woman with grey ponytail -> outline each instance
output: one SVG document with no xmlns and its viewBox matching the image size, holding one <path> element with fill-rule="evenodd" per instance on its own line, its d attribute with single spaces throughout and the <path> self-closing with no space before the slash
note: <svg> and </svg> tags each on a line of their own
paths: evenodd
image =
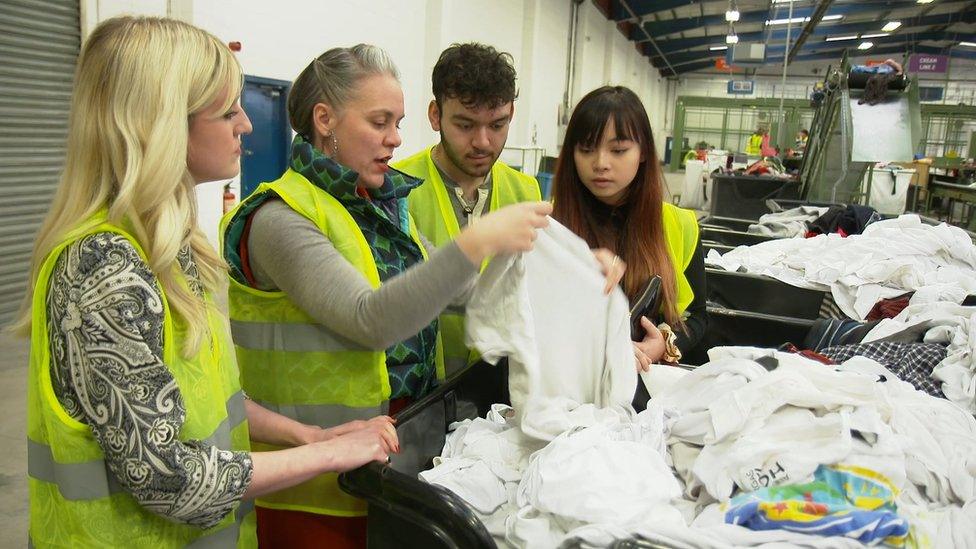
<svg viewBox="0 0 976 549">
<path fill-rule="evenodd" d="M 391 413 L 429 393 L 444 376 L 436 317 L 472 284 L 484 259 L 492 255 L 531 250 L 536 229 L 548 225 L 549 203 L 524 203 L 499 209 L 463 231 L 454 242 L 435 250 L 418 232 L 407 208 L 408 193 L 422 182 L 389 167 L 395 149 L 400 146 L 399 124 L 405 113 L 397 69 L 384 50 L 361 43 L 352 47 L 330 49 L 313 61 L 297 76 L 288 99 L 289 120 L 297 134 L 291 146 L 289 168 L 278 180 L 264 184 L 224 218 L 224 254 L 230 266 L 230 311 L 244 388 L 252 399 L 278 412 L 326 427 L 350 420 Z M 366 504 L 340 491 L 334 475 L 320 475 L 303 484 L 258 500 L 258 535 L 261 546 L 299 546 L 358 547 L 365 546 Z"/>
</svg>

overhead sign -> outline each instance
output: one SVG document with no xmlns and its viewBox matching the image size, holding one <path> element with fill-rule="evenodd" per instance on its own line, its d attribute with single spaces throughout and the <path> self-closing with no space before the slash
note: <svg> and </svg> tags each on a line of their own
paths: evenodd
<svg viewBox="0 0 976 549">
<path fill-rule="evenodd" d="M 754 81 L 750 80 L 729 80 L 727 83 L 727 94 L 737 94 L 748 95 L 754 93 Z"/>
<path fill-rule="evenodd" d="M 910 59 L 908 69 L 910 72 L 925 73 L 946 73 L 948 65 L 948 56 L 944 55 L 928 54 L 913 54 Z"/>
</svg>

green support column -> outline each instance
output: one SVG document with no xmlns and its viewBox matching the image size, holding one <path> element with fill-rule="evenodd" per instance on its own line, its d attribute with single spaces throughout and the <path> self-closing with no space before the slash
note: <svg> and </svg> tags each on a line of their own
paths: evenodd
<svg viewBox="0 0 976 549">
<path fill-rule="evenodd" d="M 680 97 L 676 100 L 674 117 L 673 119 L 674 123 L 672 142 L 670 170 L 676 173 L 680 168 L 681 158 L 683 153 L 682 146 L 685 122 L 684 98 Z"/>
</svg>

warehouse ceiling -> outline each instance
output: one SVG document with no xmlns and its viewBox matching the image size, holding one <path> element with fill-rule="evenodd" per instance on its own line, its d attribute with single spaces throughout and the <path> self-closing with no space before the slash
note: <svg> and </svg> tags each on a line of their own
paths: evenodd
<svg viewBox="0 0 976 549">
<path fill-rule="evenodd" d="M 757 70 L 782 67 L 784 56 L 788 56 L 790 64 L 815 63 L 820 65 L 839 60 L 845 48 L 862 55 L 896 58 L 904 53 L 944 54 L 959 58 L 976 59 L 976 0 L 937 0 L 921 3 L 917 0 L 799 0 L 793 2 L 793 16 L 789 17 L 789 0 L 629 0 L 592 0 L 607 18 L 617 22 L 618 27 L 665 77 L 695 72 L 716 72 L 716 62 L 725 56 L 730 25 L 725 14 L 731 7 L 739 12 L 739 20 L 733 24 L 738 49 L 753 43 L 765 44 L 765 60 L 750 67 Z M 872 46 L 860 51 L 857 47 L 868 41 Z M 791 37 L 787 48 L 787 26 Z"/>
</svg>

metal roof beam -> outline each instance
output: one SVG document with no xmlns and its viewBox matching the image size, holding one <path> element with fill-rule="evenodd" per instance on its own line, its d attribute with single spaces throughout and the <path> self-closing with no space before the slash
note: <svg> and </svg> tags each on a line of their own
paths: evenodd
<svg viewBox="0 0 976 549">
<path fill-rule="evenodd" d="M 787 56 L 786 62 L 787 66 L 798 53 L 802 49 L 803 45 L 816 27 L 818 26 L 826 12 L 831 6 L 834 0 L 821 0 L 820 4 L 818 4 L 813 14 L 804 26 L 801 32 L 795 41 L 793 41 L 792 48 Z M 786 69 L 784 67 L 784 74 Z"/>
<path fill-rule="evenodd" d="M 661 77 L 668 77 L 675 76 L 689 72 L 711 67 L 715 67 L 713 61 L 706 61 L 702 62 L 675 66 L 672 71 L 666 68 L 660 70 Z"/>
<path fill-rule="evenodd" d="M 657 37 L 707 26 L 727 26 L 724 13 L 699 17 L 680 18 L 661 21 L 652 21 L 644 22 L 643 26 L 650 36 Z M 881 3 L 865 3 L 836 5 L 823 15 L 841 15 L 845 16 L 875 13 L 881 10 L 889 10 L 917 6 L 915 1 L 900 1 L 891 0 Z M 740 23 L 761 23 L 774 17 L 771 10 L 759 10 L 740 13 Z M 814 7 L 794 7 L 794 18 L 811 16 L 814 12 Z M 629 38 L 635 41 L 641 41 L 644 37 L 639 28 L 635 27 L 631 32 Z M 636 4 L 638 0 L 631 0 L 631 7 Z M 782 10 L 776 13 L 782 14 Z"/>
</svg>

